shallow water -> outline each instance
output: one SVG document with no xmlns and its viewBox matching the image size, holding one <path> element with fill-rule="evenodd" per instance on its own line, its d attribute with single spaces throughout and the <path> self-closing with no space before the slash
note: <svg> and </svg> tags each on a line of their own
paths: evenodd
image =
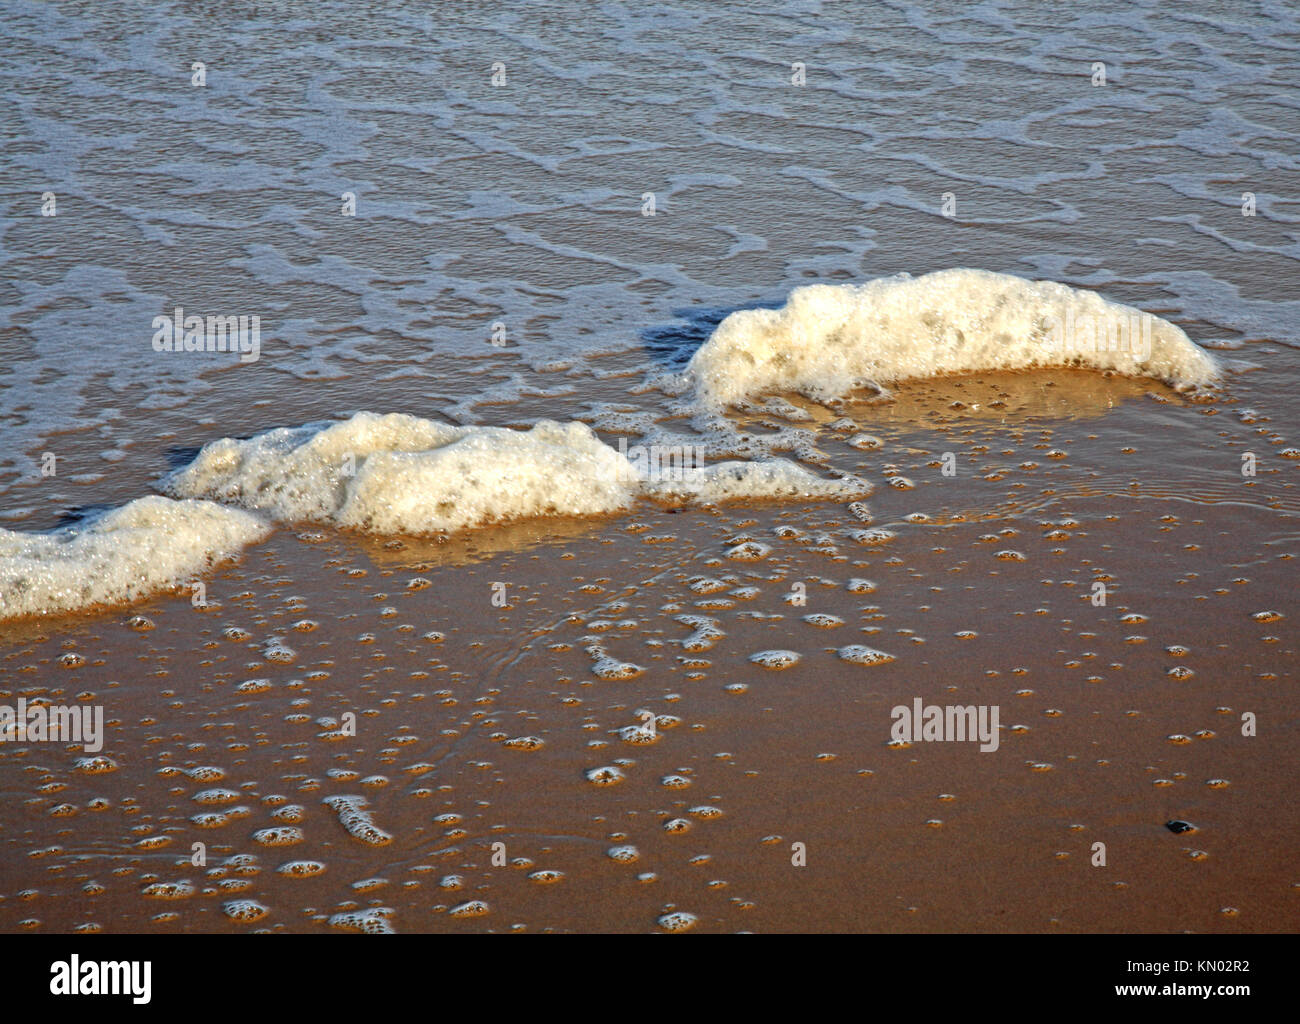
<svg viewBox="0 0 1300 1024">
<path fill-rule="evenodd" d="M 858 474 L 875 487 L 858 514 L 843 502 L 636 503 L 615 515 L 526 521 L 437 539 L 290 524 L 202 578 L 209 606 L 166 591 L 136 604 L 0 626 L 0 697 L 105 707 L 105 764 L 67 743 L 0 744 L 0 926 L 7 930 L 656 930 L 690 913 L 696 930 L 1286 930 L 1294 924 L 1295 622 L 1297 326 L 1295 12 L 1280 5 L 1095 6 L 1071 21 L 1033 8 L 803 4 L 774 13 L 715 3 L 648 8 L 439 4 L 432 16 L 397 5 L 179 5 L 156 7 L 4 4 L 0 376 L 0 517 L 10 530 L 37 531 L 147 495 L 209 442 L 370 410 L 497 427 L 582 419 L 608 444 L 664 429 L 690 434 L 679 402 L 646 382 L 683 366 L 729 310 L 780 306 L 794 287 L 964 266 L 1059 281 L 1163 317 L 1226 363 L 1224 382 L 1209 402 L 1149 380 L 1076 369 L 989 372 L 891 384 L 887 401 L 863 390 L 832 411 L 791 393 L 785 406 L 729 413 L 738 430 L 806 432 L 770 446 L 821 474 Z M 959 742 L 890 747 L 891 707 L 924 702 L 998 705 L 1003 727 L 996 753 Z M 261 356 L 153 351 L 151 320 L 177 306 L 208 315 L 261 315 Z M 359 796 L 388 842 L 370 843 L 327 798 Z M 861 665 L 836 653 L 857 644 L 893 659 Z M 639 711 L 663 717 L 646 740 Z"/>
</svg>

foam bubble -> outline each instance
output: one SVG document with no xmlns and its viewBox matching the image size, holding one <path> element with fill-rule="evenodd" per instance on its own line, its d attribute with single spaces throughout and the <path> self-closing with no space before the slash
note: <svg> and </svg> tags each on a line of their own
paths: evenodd
<svg viewBox="0 0 1300 1024">
<path fill-rule="evenodd" d="M 187 899 L 195 893 L 196 887 L 186 879 L 172 882 L 156 882 L 145 886 L 142 890 L 142 895 L 150 899 L 173 900 Z"/>
<path fill-rule="evenodd" d="M 253 840 L 261 845 L 277 847 L 282 846 L 294 845 L 304 841 L 305 835 L 301 829 L 291 826 L 264 828 L 254 833 Z"/>
<path fill-rule="evenodd" d="M 894 656 L 868 646 L 855 644 L 840 648 L 837 653 L 842 660 L 861 665 L 877 665 L 887 663 L 894 660 Z"/>
<path fill-rule="evenodd" d="M 395 930 L 391 922 L 395 912 L 391 907 L 374 907 L 363 910 L 354 910 L 333 914 L 329 919 L 329 925 L 339 930 L 369 934 L 393 934 Z"/>
<path fill-rule="evenodd" d="M 284 863 L 277 868 L 278 873 L 287 877 L 312 877 L 324 873 L 326 866 L 323 862 L 312 860 L 297 860 Z"/>
<path fill-rule="evenodd" d="M 657 922 L 662 929 L 669 932 L 680 932 L 689 930 L 697 924 L 698 920 L 697 916 L 688 912 L 676 911 L 660 916 Z"/>
<path fill-rule="evenodd" d="M 176 501 L 158 496 L 147 496 L 69 527 L 43 533 L 27 533 L 0 528 L 0 619 L 71 612 L 92 606 L 126 603 L 197 575 L 263 538 L 269 529 L 260 517 L 202 500 Z"/>
<path fill-rule="evenodd" d="M 754 541 L 746 541 L 729 548 L 725 553 L 725 557 L 737 561 L 759 561 L 766 557 L 772 550 L 770 546 Z"/>
<path fill-rule="evenodd" d="M 251 899 L 241 899 L 223 903 L 223 911 L 228 917 L 237 922 L 248 923 L 260 920 L 269 913 L 269 909 L 261 903 Z"/>
<path fill-rule="evenodd" d="M 74 764 L 75 770 L 84 774 L 103 774 L 116 771 L 119 767 L 117 762 L 111 758 L 101 755 L 78 758 Z"/>
<path fill-rule="evenodd" d="M 781 670 L 791 667 L 800 660 L 799 654 L 793 651 L 780 649 L 773 649 L 758 652 L 749 656 L 749 661 L 769 670 Z"/>
<path fill-rule="evenodd" d="M 240 797 L 240 793 L 230 789 L 220 788 L 205 790 L 193 795 L 192 799 L 199 804 L 224 804 L 236 802 Z"/>
<path fill-rule="evenodd" d="M 826 629 L 838 627 L 844 624 L 844 620 L 837 616 L 826 613 L 814 613 L 803 616 L 803 620 L 813 626 Z"/>
<path fill-rule="evenodd" d="M 724 319 L 687 365 L 681 381 L 703 409 L 716 411 L 751 397 L 789 390 L 820 402 L 834 402 L 858 387 L 970 371 L 1077 365 L 1160 379 L 1179 388 L 1209 384 L 1219 375 L 1218 362 L 1168 321 L 1104 299 L 1098 294 L 1049 281 L 1033 282 L 1009 275 L 959 267 L 915 277 L 903 274 L 858 285 L 810 285 L 792 290 L 783 308 L 739 310 Z"/>
<path fill-rule="evenodd" d="M 584 775 L 588 782 L 598 786 L 611 786 L 623 781 L 625 775 L 621 769 L 615 766 L 604 766 L 587 770 Z"/>
<path fill-rule="evenodd" d="M 634 745 L 646 745 L 656 743 L 661 737 L 658 731 L 643 725 L 633 725 L 624 727 L 619 730 L 619 737 L 626 743 Z"/>
<path fill-rule="evenodd" d="M 705 616 L 689 615 L 680 615 L 675 617 L 675 621 L 692 628 L 694 632 L 680 642 L 683 650 L 693 653 L 700 653 L 711 649 L 725 635 L 717 620 Z"/>
<path fill-rule="evenodd" d="M 392 835 L 379 828 L 374 822 L 370 812 L 366 808 L 366 800 L 358 796 L 339 795 L 326 798 L 323 802 L 337 813 L 341 824 L 353 837 L 367 844 L 376 846 L 385 845 L 392 841 Z"/>
</svg>

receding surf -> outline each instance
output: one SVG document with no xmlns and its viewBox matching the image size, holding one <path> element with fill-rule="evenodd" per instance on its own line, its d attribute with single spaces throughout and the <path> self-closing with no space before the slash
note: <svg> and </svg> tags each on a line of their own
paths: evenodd
<svg viewBox="0 0 1300 1024">
<path fill-rule="evenodd" d="M 164 478 L 163 489 L 174 498 L 146 497 L 74 527 L 43 534 L 0 530 L 0 620 L 132 601 L 208 569 L 267 535 L 267 517 L 282 523 L 311 522 L 381 534 L 443 535 L 522 519 L 601 516 L 626 512 L 643 500 L 691 505 L 740 500 L 857 500 L 872 487 L 854 475 L 825 476 L 778 457 L 708 462 L 728 454 L 766 455 L 778 445 L 739 441 L 724 411 L 791 393 L 833 405 L 858 389 L 953 373 L 1076 366 L 1156 379 L 1186 392 L 1215 383 L 1221 372 L 1217 361 L 1168 321 L 1087 291 L 979 270 L 953 269 L 916 277 L 901 275 L 858 285 L 813 285 L 794 289 L 783 308 L 738 311 L 725 318 L 666 389 L 676 393 L 702 433 L 695 437 L 653 430 L 659 443 L 607 445 L 586 423 L 542 420 L 526 430 L 445 424 L 406 414 L 357 413 L 348 419 L 273 430 L 244 440 L 225 438 L 206 444 L 190 465 Z M 779 444 L 797 450 L 799 442 L 780 437 Z"/>
</svg>

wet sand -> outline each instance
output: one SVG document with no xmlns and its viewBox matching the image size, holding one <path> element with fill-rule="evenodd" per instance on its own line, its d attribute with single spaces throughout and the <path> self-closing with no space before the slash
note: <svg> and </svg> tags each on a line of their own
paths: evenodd
<svg viewBox="0 0 1300 1024">
<path fill-rule="evenodd" d="M 860 472 L 876 484 L 867 524 L 842 503 L 729 505 L 678 511 L 647 503 L 627 516 L 489 528 L 448 542 L 363 536 L 314 526 L 283 530 L 207 578 L 208 608 L 169 594 L 121 609 L 0 628 L 0 698 L 104 705 L 106 772 L 80 772 L 74 744 L 1 745 L 0 930 L 121 932 L 394 930 L 398 932 L 663 930 L 685 911 L 698 931 L 1286 931 L 1294 928 L 1300 887 L 1295 861 L 1295 546 L 1299 505 L 1286 425 L 1243 410 L 1285 407 L 1275 378 L 1240 377 L 1217 403 L 1189 403 L 1161 385 L 1079 371 L 973 375 L 899 386 L 894 401 L 815 411 L 826 468 Z M 954 741 L 890 745 L 891 708 L 913 702 L 998 706 L 1003 727 L 996 752 Z M 213 431 L 175 418 L 129 463 L 137 474 Z M 330 797 L 361 797 L 379 833 L 351 834 Z M 219 434 L 266 429 L 265 411 L 229 409 Z M 492 422 L 531 421 L 548 406 L 544 399 L 495 408 Z M 864 452 L 828 424 L 843 415 L 883 442 Z M 880 649 L 894 660 L 861 666 L 836 655 L 853 643 Z M 799 655 L 793 666 L 770 671 L 749 658 L 774 648 Z M 300 400 L 275 411 L 284 423 L 313 418 Z M 632 731 L 644 710 L 658 717 L 654 740 Z M 583 388 L 632 401 L 619 379 Z M 70 434 L 62 450 L 90 455 L 94 440 Z M 54 505 L 40 502 L 25 525 L 46 526 Z M 1241 477 L 1241 452 L 1258 454 L 1258 476 Z M 611 766 L 622 780 L 597 786 L 587 773 Z M 1257 736 L 1242 735 L 1242 713 L 1256 715 Z M 956 476 L 942 475 L 943 452 L 955 454 Z M 139 480 L 113 480 L 126 494 L 140 494 Z M 1192 822 L 1195 832 L 1171 833 L 1169 819 Z M 1090 600 L 1098 580 L 1108 588 L 1104 607 Z"/>
</svg>

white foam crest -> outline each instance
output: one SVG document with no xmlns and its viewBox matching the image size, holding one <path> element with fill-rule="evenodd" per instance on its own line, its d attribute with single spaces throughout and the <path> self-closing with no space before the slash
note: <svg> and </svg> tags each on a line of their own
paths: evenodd
<svg viewBox="0 0 1300 1024">
<path fill-rule="evenodd" d="M 584 424 L 542 420 L 528 430 L 442 424 L 409 415 L 362 412 L 343 422 L 274 430 L 247 440 L 223 439 L 206 445 L 191 465 L 166 480 L 167 490 L 178 495 L 207 497 L 265 510 L 282 521 L 318 521 L 383 533 L 440 533 L 518 518 L 538 516 L 586 516 L 612 512 L 630 506 L 636 495 L 635 482 L 627 480 L 627 462 Z"/>
<path fill-rule="evenodd" d="M 263 538 L 270 528 L 259 516 L 206 501 L 179 501 L 149 495 L 81 523 L 49 532 L 30 533 L 0 529 L 0 619 L 63 613 L 97 605 L 124 603 L 190 579 Z"/>
<path fill-rule="evenodd" d="M 1214 357 L 1194 344 L 1180 328 L 1154 315 L 1106 300 L 1098 294 L 1049 281 L 1033 282 L 1011 275 L 971 269 L 950 269 L 915 277 L 903 274 L 858 285 L 809 285 L 793 290 L 783 308 L 740 310 L 726 317 L 688 363 L 680 382 L 703 410 L 720 410 L 754 396 L 783 391 L 796 392 L 822 403 L 832 403 L 859 387 L 960 372 L 1076 365 L 1159 379 L 1182 389 L 1211 383 L 1220 371 Z"/>
<path fill-rule="evenodd" d="M 191 465 L 169 476 L 163 486 L 177 496 L 209 498 L 263 510 L 283 521 L 317 521 L 379 533 L 442 534 L 516 519 L 549 516 L 595 516 L 629 509 L 642 496 L 663 501 L 715 502 L 740 499 L 806 498 L 835 499 L 861 497 L 871 488 L 857 477 L 826 479 L 784 460 L 667 466 L 666 472 L 646 474 L 643 467 L 603 441 L 585 423 L 542 420 L 528 430 L 440 424 L 409 415 L 362 412 L 345 421 L 279 429 L 245 440 L 226 438 L 206 445 Z M 676 456 L 687 452 L 686 446 L 671 446 Z"/>
</svg>

